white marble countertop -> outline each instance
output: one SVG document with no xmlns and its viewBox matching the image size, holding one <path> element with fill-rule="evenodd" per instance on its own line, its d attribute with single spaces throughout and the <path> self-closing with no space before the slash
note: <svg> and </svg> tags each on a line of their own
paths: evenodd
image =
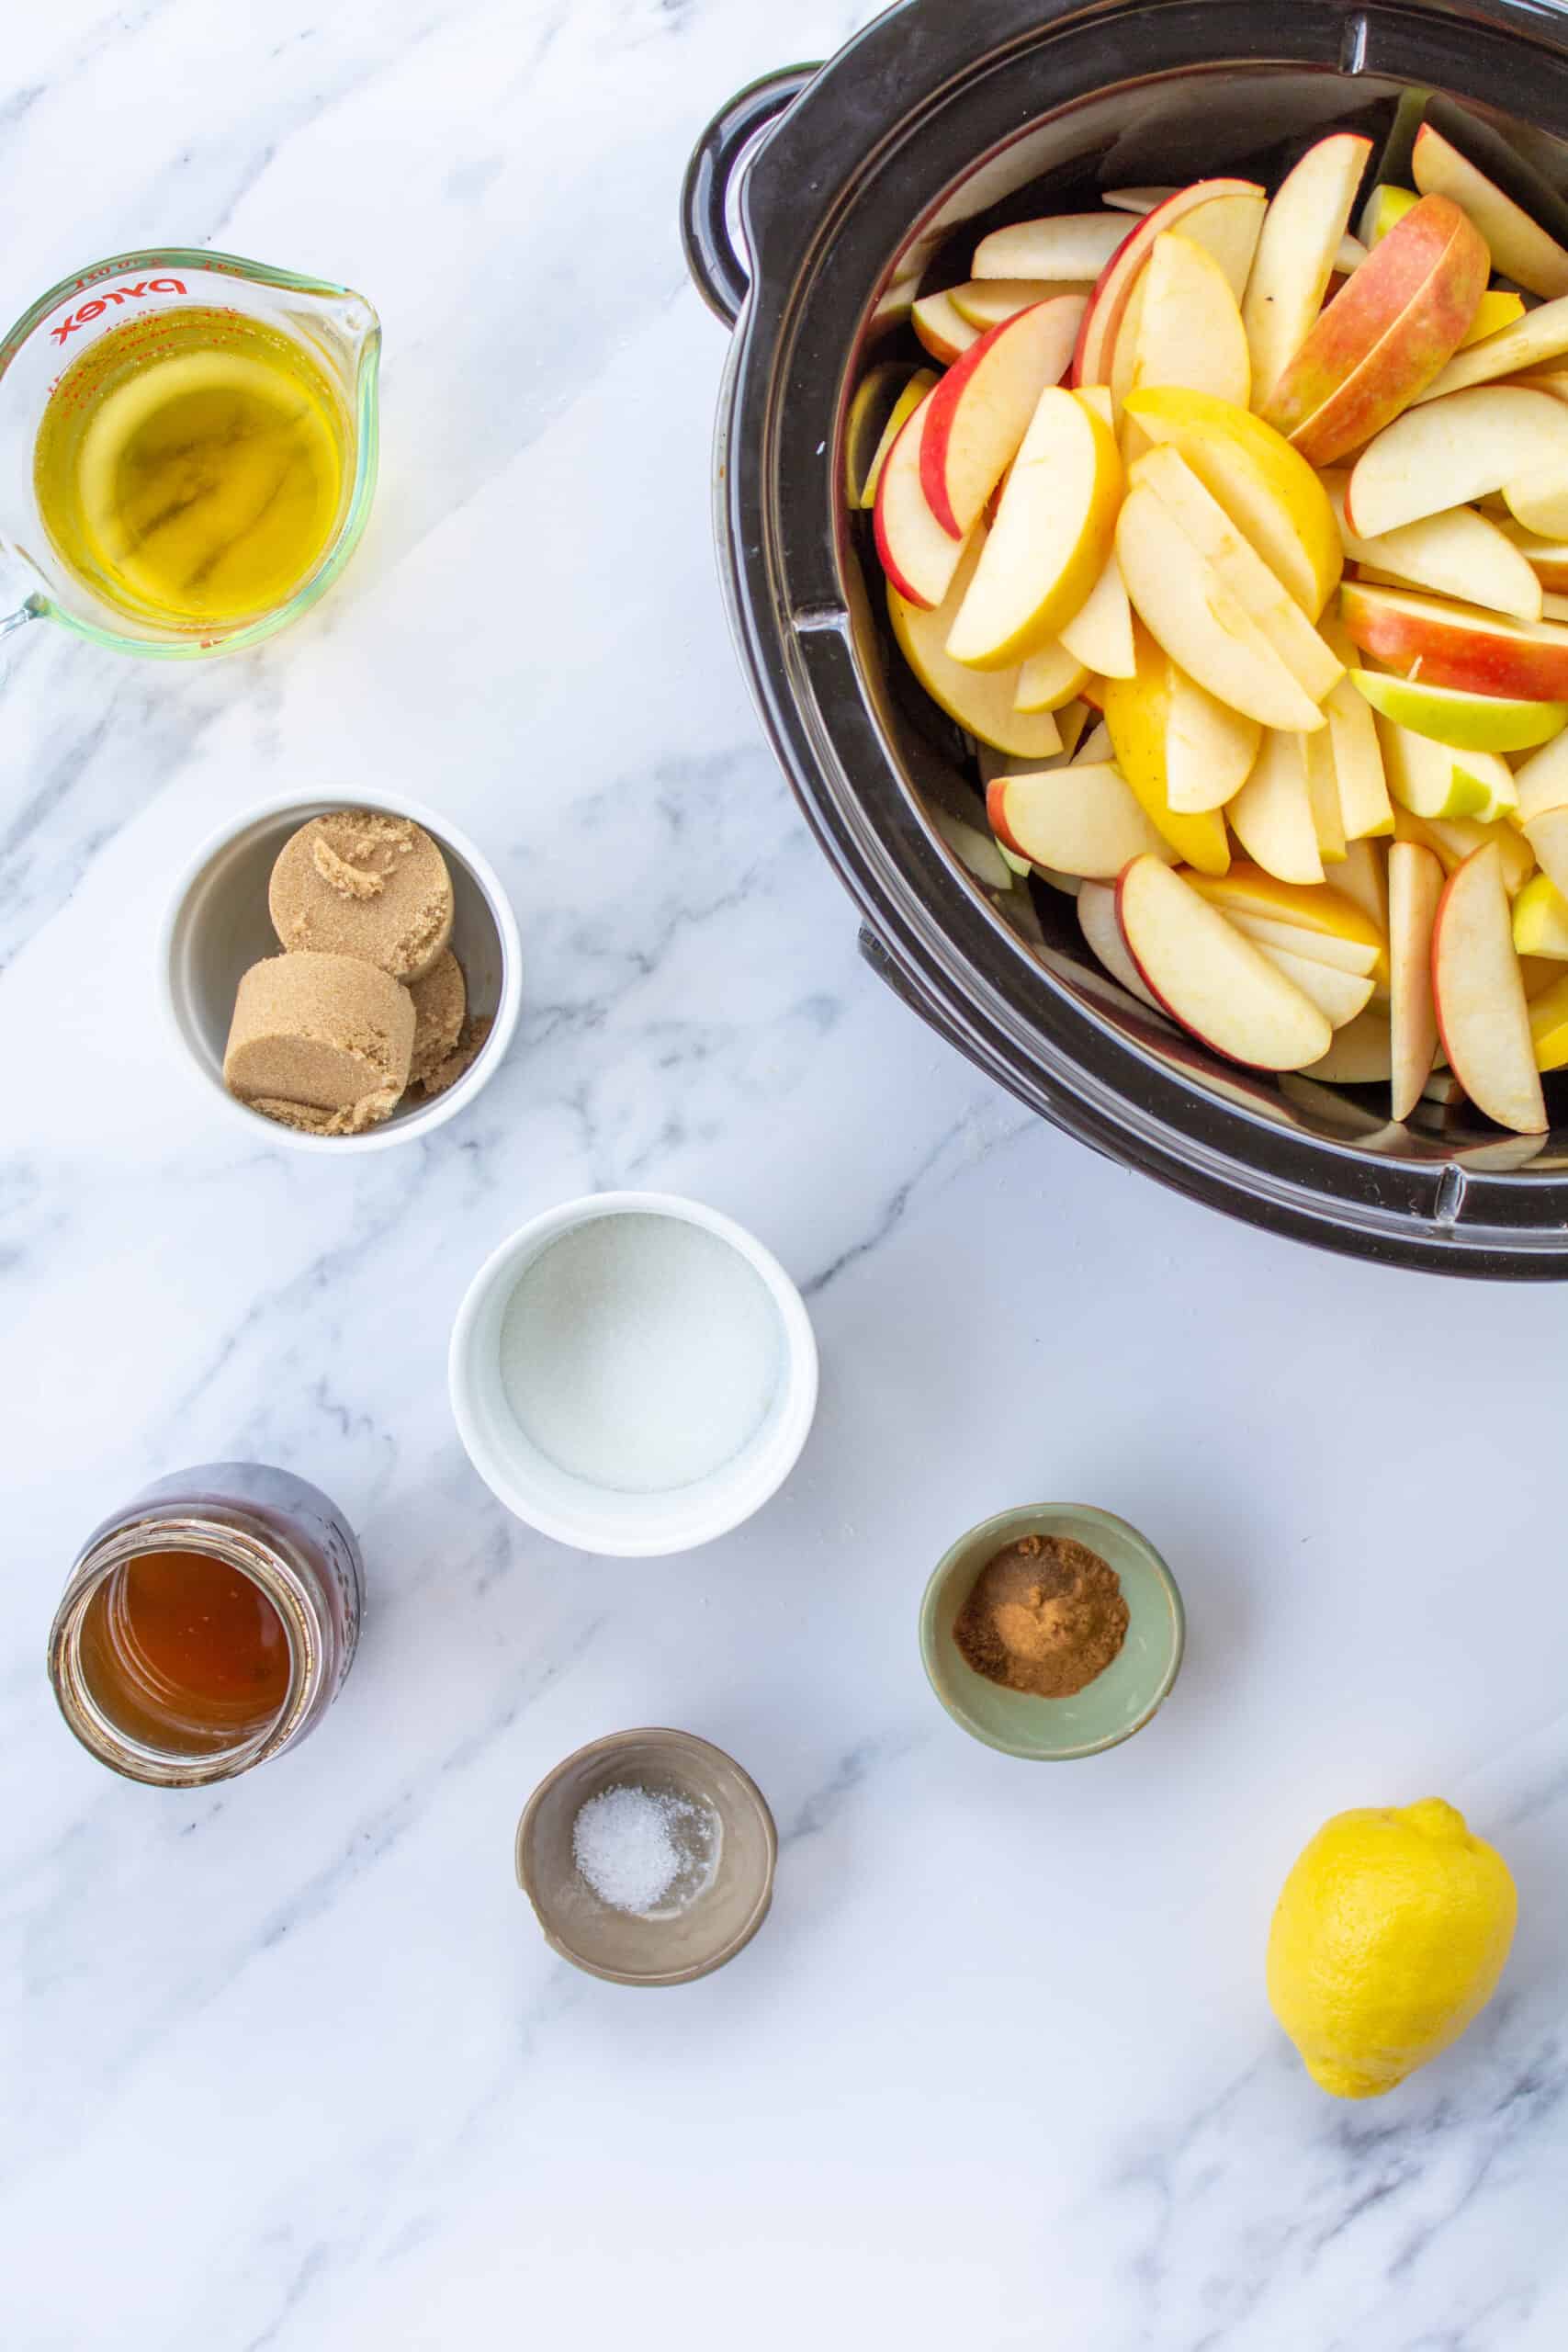
<svg viewBox="0 0 1568 2352">
<path fill-rule="evenodd" d="M 725 340 L 683 277 L 673 207 L 687 148 L 712 107 L 764 67 L 836 46 L 864 10 L 807 0 L 786 17 L 745 0 L 60 1 L 9 16 L 0 71 L 1 311 L 98 254 L 164 238 L 212 243 L 362 286 L 386 322 L 384 471 L 367 541 L 330 604 L 260 653 L 184 671 L 119 662 L 34 627 L 0 652 L 0 995 L 9 1074 L 4 1135 L 4 2012 L 0 2332 L 6 2352 L 432 2352 L 490 2344 L 1162 2352 L 1529 2352 L 1563 2344 L 1568 1793 L 1560 1524 L 1564 1307 L 1557 1291 L 1469 1287 L 1323 1259 L 1225 1222 L 1047 1131 L 940 1046 L 857 962 L 854 922 L 762 744 L 727 641 L 708 534 L 708 438 Z M 508 1520 L 467 1465 L 446 1405 L 445 1340 L 470 1272 L 513 1225 L 558 1197 L 606 1184 L 686 1190 L 752 1225 L 807 1286 L 825 1360 L 818 1429 L 785 1493 L 742 1533 L 692 1556 L 640 1565 L 575 1556 Z M 475 1107 L 423 1148 L 330 1164 L 248 1140 L 175 1066 L 155 1017 L 151 946 L 173 873 L 206 829 L 288 785 L 373 798 L 385 781 L 446 808 L 500 864 L 526 938 L 528 1004 L 511 1061 Z M 328 1488 L 361 1529 L 371 1588 L 366 1643 L 343 1702 L 299 1754 L 195 1800 L 121 1785 L 73 1746 L 43 1679 L 44 1630 L 85 1530 L 154 1473 L 233 1453 L 293 1465 Z M 1395 2097 L 1343 2109 L 1311 2088 L 1266 2011 L 1262 1941 L 1283 1869 L 1328 1811 L 1437 1792 L 1467 1807 L 1516 1868 L 1523 1925 L 1500 1998 L 1461 2045 Z M 972 1520 L 1041 1494 L 1099 1500 L 1147 1529 L 1181 1579 L 1191 1645 L 1171 1703 L 1130 1747 L 1075 1769 L 1032 1771 L 968 1742 L 927 1693 L 914 1629 L 928 1568 Z M 513 1821 L 544 1770 L 593 1735 L 647 1720 L 691 1727 L 733 1750 L 772 1798 L 784 1839 L 773 1917 L 731 1969 L 682 1992 L 639 1997 L 554 1961 L 511 1878 Z"/>
</svg>

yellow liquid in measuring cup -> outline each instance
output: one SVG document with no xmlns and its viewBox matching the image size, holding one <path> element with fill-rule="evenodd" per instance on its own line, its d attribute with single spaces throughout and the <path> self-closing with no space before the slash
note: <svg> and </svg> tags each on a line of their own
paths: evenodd
<svg viewBox="0 0 1568 2352">
<path fill-rule="evenodd" d="M 320 562 L 338 526 L 348 465 L 346 418 L 331 381 L 305 348 L 263 322 L 213 308 L 191 307 L 126 322 L 90 345 L 61 377 L 41 422 L 35 450 L 35 491 L 43 525 L 60 560 L 89 590 L 133 617 L 173 628 L 225 630 L 284 605 Z"/>
</svg>

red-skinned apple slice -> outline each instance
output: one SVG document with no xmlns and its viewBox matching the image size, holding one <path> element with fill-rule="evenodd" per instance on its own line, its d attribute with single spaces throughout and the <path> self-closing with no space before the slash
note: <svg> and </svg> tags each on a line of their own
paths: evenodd
<svg viewBox="0 0 1568 2352">
<path fill-rule="evenodd" d="M 1346 476 L 1340 473 L 1323 478 L 1339 524 L 1344 553 L 1358 564 L 1371 568 L 1403 585 L 1429 590 L 1529 621 L 1541 618 L 1542 585 L 1520 548 L 1499 524 L 1467 506 L 1458 506 L 1377 537 L 1361 537 L 1352 528 L 1345 510 Z"/>
<path fill-rule="evenodd" d="M 1106 264 L 1096 284 L 1082 324 L 1073 364 L 1073 381 L 1077 385 L 1111 384 L 1112 354 L 1134 282 L 1145 265 L 1156 235 L 1173 228 L 1202 246 L 1220 265 L 1234 296 L 1239 300 L 1251 266 L 1267 202 L 1263 189 L 1255 183 L 1235 179 L 1200 181 L 1179 190 L 1136 222 Z"/>
<path fill-rule="evenodd" d="M 917 336 L 926 350 L 944 366 L 955 360 L 978 339 L 980 331 L 962 317 L 944 291 L 919 299 L 912 306 L 909 321 Z"/>
<path fill-rule="evenodd" d="M 909 415 L 880 472 L 874 512 L 874 531 L 878 555 L 889 582 L 911 604 L 932 609 L 943 603 L 963 554 L 963 542 L 953 538 L 933 515 L 920 481 L 920 457 L 925 409 L 933 392 Z"/>
<path fill-rule="evenodd" d="M 1393 1119 L 1405 1120 L 1418 1100 L 1432 1068 L 1438 1039 L 1438 1025 L 1432 993 L 1432 933 L 1445 878 L 1441 864 L 1430 850 L 1419 844 L 1395 841 L 1389 851 L 1391 994 L 1390 1012 Z"/>
<path fill-rule="evenodd" d="M 921 486 L 931 512 L 953 537 L 964 538 L 982 513 L 998 481 L 1018 454 L 1043 389 L 1059 381 L 1069 362 L 1084 305 L 1083 297 L 1063 297 L 1014 314 L 980 337 L 943 376 L 924 408 L 920 456 Z"/>
<path fill-rule="evenodd" d="M 1536 221 L 1428 123 L 1416 132 L 1412 156 L 1412 174 L 1423 193 L 1441 193 L 1461 207 L 1487 243 L 1495 271 L 1546 300 L 1568 295 L 1568 254 Z"/>
<path fill-rule="evenodd" d="M 1264 220 L 1242 308 L 1250 352 L 1255 394 L 1267 412 L 1274 387 L 1305 340 L 1320 310 L 1371 146 L 1370 138 L 1337 132 L 1317 141 L 1297 163 L 1271 198 Z"/>
<path fill-rule="evenodd" d="M 1487 845 L 1464 861 L 1449 878 L 1438 905 L 1432 940 L 1432 984 L 1438 1031 L 1449 1064 L 1472 1102 L 1488 1117 L 1521 1135 L 1543 1132 L 1548 1124 L 1536 1061 L 1529 1008 L 1513 942 L 1509 902 L 1496 846 Z"/>
<path fill-rule="evenodd" d="M 1020 451 L 1009 472 L 989 538 L 948 641 L 953 658 L 982 669 L 1011 667 L 1055 636 L 1085 601 L 1111 552 L 1123 472 L 1114 439 L 1101 418 L 1067 390 L 1052 386 L 1041 393 Z"/>
<path fill-rule="evenodd" d="M 1031 278 L 1072 281 L 1087 286 L 1096 279 L 1127 233 L 1126 222 L 1111 212 L 1051 217 L 1015 224 L 987 234 L 975 250 L 972 278 Z"/>
<path fill-rule="evenodd" d="M 1265 418 L 1314 466 L 1325 466 L 1381 433 L 1435 379 L 1462 341 L 1486 285 L 1488 261 L 1484 243 L 1459 209 L 1439 198 L 1424 198 L 1376 245 L 1369 260 L 1314 321 L 1260 405 Z"/>
<path fill-rule="evenodd" d="M 1351 641 L 1379 661 L 1427 683 L 1479 694 L 1552 702 L 1568 700 L 1568 628 L 1551 622 L 1526 623 L 1436 598 L 1357 582 L 1347 582 L 1341 592 L 1341 614 Z"/>
<path fill-rule="evenodd" d="M 1046 771 L 996 776 L 987 787 L 987 815 L 997 838 L 1021 857 L 1088 879 L 1112 880 L 1131 859 L 1145 854 L 1163 860 L 1174 856 L 1145 815 L 1115 765 L 1078 763 Z"/>
<path fill-rule="evenodd" d="M 1077 909 L 1079 926 L 1088 945 L 1107 972 L 1141 1002 L 1157 1012 L 1163 1010 L 1145 984 L 1122 938 L 1116 912 L 1116 892 L 1112 885 L 1085 881 L 1077 893 Z"/>
<path fill-rule="evenodd" d="M 1061 751 L 1061 733 L 1048 711 L 1027 715 L 1016 709 L 1017 673 L 979 673 L 953 662 L 946 651 L 946 638 L 985 546 L 985 526 L 980 523 L 965 548 L 943 604 L 933 610 L 912 605 L 889 582 L 886 589 L 890 619 L 897 645 L 913 674 L 942 708 L 978 741 L 1009 754 L 1042 761 Z"/>
<path fill-rule="evenodd" d="M 1352 532 L 1364 538 L 1376 537 L 1438 513 L 1501 491 L 1504 485 L 1533 472 L 1568 467 L 1568 407 L 1539 390 L 1489 384 L 1409 410 L 1378 434 L 1357 460 L 1347 481 L 1344 506 Z"/>
<path fill-rule="evenodd" d="M 1334 1032 L 1327 1018 L 1211 904 L 1156 857 L 1138 856 L 1124 868 L 1117 885 L 1117 912 L 1124 941 L 1147 987 L 1171 1016 L 1213 1049 L 1246 1066 L 1270 1069 L 1300 1069 L 1326 1053 Z"/>
<path fill-rule="evenodd" d="M 1180 388 L 1207 394 L 1246 410 L 1250 393 L 1250 367 L 1247 340 L 1238 307 L 1221 266 L 1202 247 L 1175 230 L 1156 236 L 1143 277 L 1131 388 Z"/>
</svg>

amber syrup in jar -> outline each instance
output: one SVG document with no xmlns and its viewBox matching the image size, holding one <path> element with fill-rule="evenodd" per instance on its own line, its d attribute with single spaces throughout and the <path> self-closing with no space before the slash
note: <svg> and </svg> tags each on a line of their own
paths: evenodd
<svg viewBox="0 0 1568 2352">
<path fill-rule="evenodd" d="M 85 1612 L 80 1637 L 82 1671 L 99 1710 L 134 1739 L 179 1753 L 202 1756 L 251 1739 L 276 1720 L 288 1693 L 291 1668 L 288 1633 L 278 1609 L 244 1570 L 197 1551 L 158 1551 L 134 1557 L 114 1571 L 95 1591 Z"/>
</svg>

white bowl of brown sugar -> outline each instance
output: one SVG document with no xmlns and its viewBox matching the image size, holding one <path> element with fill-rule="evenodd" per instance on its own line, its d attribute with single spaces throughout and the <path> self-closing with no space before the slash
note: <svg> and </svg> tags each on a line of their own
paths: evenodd
<svg viewBox="0 0 1568 2352">
<path fill-rule="evenodd" d="M 474 842 L 434 812 L 401 796 L 378 794 L 374 801 L 281 797 L 258 807 L 207 841 L 174 892 L 158 956 L 164 1006 L 186 1057 L 199 1077 L 254 1133 L 299 1149 L 334 1154 L 383 1148 L 427 1135 L 468 1106 L 503 1059 L 521 1010 L 521 942 L 514 915 L 495 870 Z"/>
</svg>

